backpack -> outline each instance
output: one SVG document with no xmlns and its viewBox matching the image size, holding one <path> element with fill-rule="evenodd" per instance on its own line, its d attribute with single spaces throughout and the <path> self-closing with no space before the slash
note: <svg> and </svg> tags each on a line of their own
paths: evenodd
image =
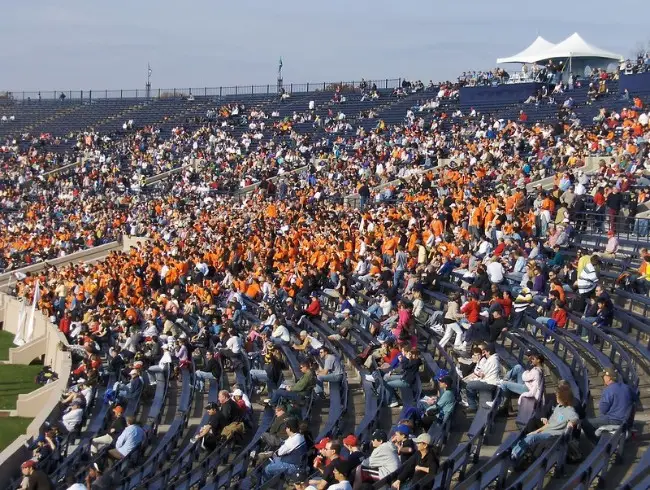
<svg viewBox="0 0 650 490">
<path fill-rule="evenodd" d="M 582 462 L 584 457 L 580 449 L 578 440 L 573 438 L 568 442 L 566 457 L 567 463 L 572 464 L 576 464 Z"/>
</svg>

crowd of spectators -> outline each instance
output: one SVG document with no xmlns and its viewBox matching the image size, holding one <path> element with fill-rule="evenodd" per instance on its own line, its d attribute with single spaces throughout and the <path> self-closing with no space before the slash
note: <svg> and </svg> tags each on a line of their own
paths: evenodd
<svg viewBox="0 0 650 490">
<path fill-rule="evenodd" d="M 156 372 L 180 373 L 196 365 L 196 388 L 202 391 L 225 370 L 246 371 L 246 354 L 259 354 L 262 364 L 248 373 L 258 385 L 265 384 L 275 424 L 263 440 L 272 458 L 260 477 L 265 481 L 282 472 L 298 472 L 312 447 L 321 454 L 313 462 L 314 477 L 302 483 L 322 489 L 358 488 L 394 473 L 393 488 L 404 488 L 439 470 L 439 456 L 426 429 L 452 415 L 457 404 L 450 376 L 440 376 L 435 393 L 418 401 L 418 418 L 401 420 L 392 431 L 373 431 L 368 451 L 355 436 L 314 442 L 310 427 L 287 415 L 288 404 L 313 396 L 322 397 L 345 375 L 342 363 L 305 324 L 322 315 L 321 291 L 335 292 L 342 302 L 332 321 L 334 344 L 349 335 L 351 310 L 358 292 L 374 299 L 363 315 L 378 322 L 368 330 L 380 348 L 361 359 L 377 369 L 374 378 L 386 395 L 381 402 L 393 408 L 402 404 L 401 390 L 418 385 L 420 363 L 418 324 L 427 324 L 428 317 L 444 317 L 443 325 L 433 329 L 457 359 L 465 413 L 476 412 L 481 392 L 501 390 L 540 402 L 543 395 L 542 354 L 530 352 L 530 366 L 516 366 L 504 376 L 494 344 L 506 331 L 518 331 L 526 314 L 562 329 L 571 310 L 596 327 L 612 326 L 612 302 L 599 279 L 602 260 L 618 256 L 617 233 L 631 225 L 621 212 L 647 200 L 648 128 L 636 110 L 604 117 L 594 128 L 580 128 L 562 124 L 528 126 L 475 113 L 455 119 L 426 102 L 434 117 L 428 128 L 412 112 L 404 124 L 315 141 L 292 130 L 291 120 L 250 130 L 274 129 L 273 137 L 252 150 L 246 138 L 234 139 L 228 121 L 248 111 L 254 121 L 264 121 L 261 111 L 233 105 L 220 113 L 216 123 L 191 132 L 176 127 L 167 141 L 153 128 L 139 129 L 117 141 L 89 134 L 77 141 L 91 157 L 69 172 L 45 179 L 38 167 L 51 158 L 30 147 L 26 152 L 14 148 L 5 155 L 9 184 L 4 186 L 1 245 L 5 271 L 114 239 L 120 232 L 143 239 L 128 251 L 113 251 L 99 263 L 52 266 L 19 277 L 13 293 L 29 302 L 39 287 L 38 307 L 68 339 L 75 363 L 71 387 L 61 400 L 65 407 L 60 422 L 36 444 L 34 458 L 22 466 L 26 481 L 44 476 L 37 467 L 44 451 L 56 452 L 56 438 L 78 431 L 100 379 L 115 374 L 113 422 L 91 445 L 113 465 L 147 443 L 144 430 L 133 417 L 122 420 L 121 407 L 156 383 Z M 554 406 L 511 455 L 516 464 L 539 443 L 579 424 L 590 441 L 599 427 L 621 423 L 633 400 L 615 371 L 608 371 L 597 418 L 575 413 L 570 391 L 559 382 Z M 191 441 L 210 451 L 223 441 L 244 437 L 252 408 L 245 386 L 218 392 L 218 402 L 207 405 L 208 421 Z M 586 250 L 574 260 L 565 254 L 574 237 L 588 225 L 610 233 L 605 258 Z M 445 313 L 425 310 L 422 293 L 458 276 L 463 282 L 462 294 L 451 296 Z M 288 346 L 299 352 L 301 377 L 292 385 L 279 382 L 281 348 Z M 148 192 L 134 192 L 132 181 L 173 168 L 182 160 L 188 167 Z M 650 291 L 650 256 L 645 250 L 635 282 L 641 291 Z M 593 176 L 581 169 L 587 155 L 607 154 Z M 211 192 L 257 184 L 255 191 L 242 197 Z M 248 321 L 245 314 L 251 303 L 261 306 L 260 324 Z M 526 190 L 529 183 L 553 176 L 551 189 Z M 34 179 L 20 182 L 20 169 L 31 166 L 29 155 L 34 158 Z M 86 474 L 100 479 L 104 461 Z M 453 161 L 447 167 L 435 165 L 443 157 Z M 343 198 L 357 193 L 358 205 Z M 420 83 L 401 88 L 421 91 Z M 277 142 L 283 133 L 292 143 Z M 442 94 L 452 98 L 452 86 Z"/>
</svg>

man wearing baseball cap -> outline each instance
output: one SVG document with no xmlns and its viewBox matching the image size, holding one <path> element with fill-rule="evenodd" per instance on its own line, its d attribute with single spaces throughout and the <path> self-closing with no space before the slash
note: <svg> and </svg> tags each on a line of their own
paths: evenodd
<svg viewBox="0 0 650 490">
<path fill-rule="evenodd" d="M 214 402 L 209 402 L 205 408 L 209 417 L 207 423 L 200 428 L 196 436 L 190 439 L 191 443 L 194 443 L 200 440 L 204 448 L 211 450 L 215 448 L 217 443 L 217 439 L 221 428 L 221 418 L 219 414 L 219 408 L 218 404 Z"/>
<path fill-rule="evenodd" d="M 114 417 L 108 430 L 104 435 L 96 437 L 91 440 L 91 454 L 95 454 L 104 447 L 112 444 L 117 437 L 121 434 L 126 427 L 126 421 L 123 415 L 124 409 L 121 405 L 117 405 L 112 409 Z"/>
<path fill-rule="evenodd" d="M 435 450 L 431 447 L 432 443 L 432 437 L 427 433 L 422 433 L 414 441 L 417 448 L 415 455 L 415 464 L 406 464 L 391 487 L 397 490 L 407 481 L 411 487 L 418 482 L 429 475 L 437 474 L 439 466 L 439 461 Z"/>
<path fill-rule="evenodd" d="M 134 399 L 139 396 L 143 388 L 144 384 L 138 369 L 132 369 L 129 373 L 130 377 L 130 381 L 126 384 L 119 382 L 119 381 L 114 384 L 113 388 L 118 398 L 129 400 Z"/>
<path fill-rule="evenodd" d="M 601 395 L 599 406 L 600 416 L 585 419 L 582 423 L 582 427 L 586 436 L 592 443 L 596 444 L 598 439 L 596 432 L 598 428 L 611 425 L 618 426 L 622 424 L 628 419 L 634 404 L 635 396 L 629 386 L 619 381 L 619 377 L 614 368 L 606 368 L 602 373 L 603 380 L 605 387 Z"/>
<path fill-rule="evenodd" d="M 317 489 L 322 490 L 335 483 L 335 480 L 333 472 L 338 460 L 340 460 L 340 455 L 342 447 L 340 441 L 327 438 L 325 438 L 314 446 L 320 451 L 320 455 L 314 461 L 313 465 L 322 474 L 322 479 L 318 479 L 310 480 L 310 484 L 314 485 Z"/>
<path fill-rule="evenodd" d="M 287 439 L 286 428 L 286 422 L 288 417 L 286 407 L 284 404 L 280 403 L 275 407 L 275 416 L 271 425 L 268 431 L 262 434 L 261 440 L 268 450 L 274 450 L 281 446 L 281 444 Z"/>
<path fill-rule="evenodd" d="M 408 438 L 411 432 L 410 427 L 404 423 L 400 423 L 395 429 L 392 439 L 393 444 L 396 446 L 398 455 L 402 464 L 415 452 L 415 443 Z"/>
<path fill-rule="evenodd" d="M 21 464 L 21 471 L 26 481 L 26 486 L 24 481 L 21 488 L 44 490 L 51 490 L 55 488 L 46 473 L 36 467 L 36 461 L 32 460 L 28 460 Z"/>
<path fill-rule="evenodd" d="M 384 430 L 375 430 L 371 437 L 371 442 L 373 450 L 369 458 L 362 462 L 361 473 L 362 481 L 377 481 L 385 477 L 399 468 L 400 462 L 396 447 L 388 438 L 388 436 Z"/>
</svg>

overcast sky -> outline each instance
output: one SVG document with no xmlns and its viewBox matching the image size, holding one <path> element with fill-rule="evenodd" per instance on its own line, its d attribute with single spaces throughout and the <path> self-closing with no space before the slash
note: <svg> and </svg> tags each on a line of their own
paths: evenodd
<svg viewBox="0 0 650 490">
<path fill-rule="evenodd" d="M 650 2 L 640 0 L 590 1 L 547 0 L 539 3 L 528 0 L 456 0 L 445 2 L 417 0 L 302 0 L 190 0 L 183 2 L 164 0 L 67 0 L 60 2 L 28 0 L 5 2 L 0 20 L 0 90 L 132 89 L 145 87 L 147 62 L 151 62 L 153 88 L 210 87 L 275 83 L 279 57 L 283 58 L 285 83 L 394 78 L 443 80 L 453 78 L 466 69 L 486 69 L 494 67 L 496 58 L 520 52 L 539 34 L 552 42 L 559 42 L 577 30 L 591 44 L 629 57 L 640 42 L 647 46 L 650 36 L 646 26 L 650 13 Z"/>
</svg>

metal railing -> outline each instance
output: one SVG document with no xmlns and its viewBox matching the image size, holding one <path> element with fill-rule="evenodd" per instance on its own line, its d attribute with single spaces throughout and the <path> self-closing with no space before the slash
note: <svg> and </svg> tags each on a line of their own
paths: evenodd
<svg viewBox="0 0 650 490">
<path fill-rule="evenodd" d="M 26 103 L 49 102 L 55 101 L 63 103 L 74 102 L 87 102 L 93 100 L 122 99 L 158 99 L 187 97 L 191 95 L 195 97 L 226 97 L 263 95 L 270 96 L 278 94 L 278 85 L 274 84 L 209 87 L 177 88 L 140 89 L 96 90 L 68 90 L 12 91 L 3 92 L 4 97 L 0 98 L 0 105 L 6 101 L 22 102 Z M 344 92 L 360 88 L 362 81 L 334 81 L 330 82 L 285 83 L 283 87 L 287 94 L 329 91 L 334 91 L 339 85 Z M 368 87 L 376 85 L 378 89 L 393 89 L 401 86 L 402 78 L 386 79 L 365 81 Z"/>
<path fill-rule="evenodd" d="M 572 220 L 575 224 L 575 229 L 578 234 L 599 234 L 614 231 L 616 236 L 620 239 L 635 241 L 648 241 L 648 237 L 650 233 L 650 218 L 631 216 L 626 216 L 621 213 L 613 214 L 609 214 L 604 208 L 602 212 L 590 212 L 576 213 L 571 216 Z"/>
</svg>

